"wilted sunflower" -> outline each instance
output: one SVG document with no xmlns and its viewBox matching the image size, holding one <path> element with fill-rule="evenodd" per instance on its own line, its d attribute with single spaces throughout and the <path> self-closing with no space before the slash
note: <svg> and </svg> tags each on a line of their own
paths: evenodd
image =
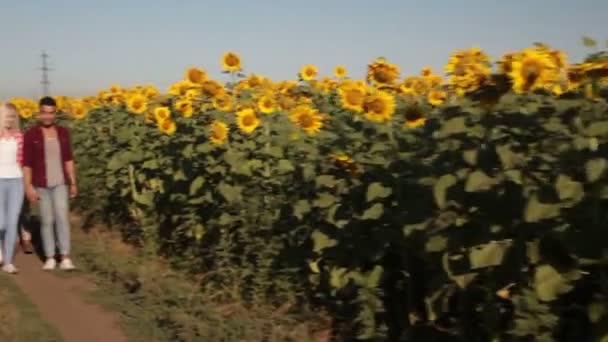
<svg viewBox="0 0 608 342">
<path fill-rule="evenodd" d="M 337 78 L 341 79 L 346 77 L 347 73 L 346 67 L 342 65 L 338 65 L 340 66 L 336 66 L 334 70 L 334 76 Z"/>
<path fill-rule="evenodd" d="M 241 59 L 239 55 L 235 53 L 231 52 L 227 52 L 223 55 L 222 59 L 222 63 L 221 63 L 224 70 L 230 72 L 237 72 L 242 70 Z"/>
<path fill-rule="evenodd" d="M 127 106 L 128 110 L 134 113 L 139 114 L 140 114 L 146 111 L 147 107 L 147 99 L 144 95 L 138 94 L 137 94 L 130 96 L 127 100 Z"/>
<path fill-rule="evenodd" d="M 273 97 L 270 95 L 265 95 L 260 97 L 260 98 L 257 102 L 257 106 L 259 111 L 265 114 L 269 114 L 275 112 L 277 104 Z"/>
<path fill-rule="evenodd" d="M 233 107 L 232 98 L 228 93 L 223 92 L 213 97 L 213 106 L 217 109 L 221 111 L 227 112 L 231 111 Z"/>
<path fill-rule="evenodd" d="M 370 121 L 380 123 L 390 121 L 395 111 L 396 104 L 395 99 L 392 94 L 382 91 L 378 91 L 369 95 L 364 99 L 363 106 L 364 114 L 366 119 Z"/>
<path fill-rule="evenodd" d="M 227 124 L 218 120 L 216 120 L 211 124 L 209 136 L 209 140 L 214 144 L 219 145 L 224 143 L 228 136 L 229 128 Z"/>
<path fill-rule="evenodd" d="M 318 69 L 315 65 L 309 64 L 307 64 L 302 67 L 300 71 L 299 76 L 302 80 L 307 81 L 311 81 L 315 79 L 318 73 Z"/>
<path fill-rule="evenodd" d="M 237 117 L 237 124 L 240 130 L 247 134 L 251 134 L 260 124 L 260 120 L 254 110 L 250 108 L 247 108 L 240 110 L 236 113 Z"/>
<path fill-rule="evenodd" d="M 303 130 L 307 133 L 312 135 L 318 133 L 323 126 L 322 117 L 315 109 L 307 105 L 300 105 L 292 110 L 289 117 L 290 121 Z"/>
<path fill-rule="evenodd" d="M 447 94 L 445 91 L 439 90 L 431 90 L 428 95 L 427 99 L 429 103 L 430 104 L 434 106 L 438 106 L 444 103 L 447 98 Z"/>
<path fill-rule="evenodd" d="M 512 63 L 512 70 L 509 74 L 513 81 L 513 88 L 517 93 L 521 93 L 549 87 L 554 83 L 558 75 L 558 70 L 553 63 L 552 59 L 548 55 L 533 49 L 526 49 Z"/>
<path fill-rule="evenodd" d="M 167 107 L 158 107 L 154 109 L 154 115 L 156 122 L 160 122 L 170 118 L 171 114 L 171 112 L 169 108 Z"/>
<path fill-rule="evenodd" d="M 185 79 L 193 83 L 198 84 L 202 84 L 202 82 L 208 79 L 208 76 L 206 71 L 202 69 L 194 67 L 193 67 L 186 69 L 185 75 Z"/>
<path fill-rule="evenodd" d="M 389 63 L 383 58 L 377 58 L 373 63 L 368 65 L 367 80 L 377 85 L 389 85 L 394 83 L 398 79 L 400 74 L 399 67 L 395 64 Z"/>
<path fill-rule="evenodd" d="M 188 118 L 192 116 L 194 112 L 193 102 L 187 99 L 181 99 L 177 101 L 176 101 L 173 107 L 185 117 Z"/>
<path fill-rule="evenodd" d="M 176 125 L 174 121 L 170 119 L 165 119 L 167 120 L 159 121 L 158 124 L 158 128 L 161 132 L 165 134 L 170 135 L 174 134 L 176 130 Z"/>
<path fill-rule="evenodd" d="M 407 128 L 415 128 L 425 125 L 426 119 L 423 114 L 421 110 L 416 104 L 408 106 L 405 110 L 405 121 L 404 126 Z"/>
</svg>

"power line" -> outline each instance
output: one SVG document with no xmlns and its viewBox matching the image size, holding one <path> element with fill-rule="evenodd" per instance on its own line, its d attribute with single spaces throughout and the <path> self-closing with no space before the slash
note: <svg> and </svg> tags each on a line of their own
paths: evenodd
<svg viewBox="0 0 608 342">
<path fill-rule="evenodd" d="M 42 61 L 42 67 L 40 68 L 42 72 L 42 76 L 41 83 L 43 96 L 49 96 L 50 94 L 50 82 L 48 73 L 53 70 L 48 67 L 47 60 L 49 56 L 44 50 L 41 55 Z"/>
</svg>

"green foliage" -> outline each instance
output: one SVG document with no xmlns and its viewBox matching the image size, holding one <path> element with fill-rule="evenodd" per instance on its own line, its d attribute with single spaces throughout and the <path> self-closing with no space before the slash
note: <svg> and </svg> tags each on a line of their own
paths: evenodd
<svg viewBox="0 0 608 342">
<path fill-rule="evenodd" d="M 162 253 L 175 265 L 196 273 L 211 273 L 206 286 L 223 287 L 228 281 L 239 283 L 239 296 L 249 303 L 313 302 L 331 309 L 336 318 L 355 323 L 354 334 L 360 339 L 377 339 L 411 327 L 406 316 L 415 312 L 424 325 L 448 317 L 464 328 L 479 323 L 473 314 L 465 314 L 445 304 L 474 287 L 490 294 L 513 282 L 518 289 L 533 288 L 510 299 L 513 305 L 531 307 L 534 313 L 514 320 L 516 336 L 541 330 L 548 337 L 557 323 L 547 307 L 587 280 L 580 259 L 599 262 L 606 252 L 604 229 L 608 223 L 608 176 L 606 170 L 608 109 L 605 103 L 535 94 L 520 96 L 508 93 L 489 111 L 466 98 L 428 112 L 426 128 L 408 130 L 396 123 L 377 125 L 359 120 L 320 96 L 317 100 L 332 114 L 331 127 L 313 138 L 292 139 L 293 128 L 282 114 L 264 117 L 264 128 L 250 135 L 232 134 L 229 143 L 215 147 L 201 134 L 219 113 L 212 112 L 187 119 L 177 116 L 178 133 L 168 137 L 148 127 L 142 118 L 118 109 L 98 109 L 72 127 L 88 206 L 110 222 L 120 222 L 125 235 L 152 253 Z M 332 162 L 331 155 L 339 151 L 352 158 L 358 173 Z M 512 327 L 480 329 L 483 336 L 498 336 Z M 471 307 L 495 305 L 491 294 L 471 303 Z M 401 306 L 405 308 L 402 317 L 390 317 Z M 462 328 L 454 333 L 467 337 L 470 331 Z"/>
</svg>

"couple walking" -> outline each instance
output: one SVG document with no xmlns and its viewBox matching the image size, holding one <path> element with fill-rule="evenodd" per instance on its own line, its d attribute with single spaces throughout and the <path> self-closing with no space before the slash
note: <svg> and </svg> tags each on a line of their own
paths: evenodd
<svg viewBox="0 0 608 342">
<path fill-rule="evenodd" d="M 60 260 L 59 267 L 64 270 L 73 270 L 74 266 L 69 256 L 70 246 L 69 200 L 77 195 L 76 178 L 69 132 L 66 128 L 55 124 L 57 105 L 52 97 L 43 97 L 39 103 L 38 123 L 22 134 L 20 126 L 18 110 L 12 103 L 0 104 L 0 241 L 2 270 L 8 273 L 17 273 L 17 269 L 14 265 L 14 258 L 20 215 L 25 197 L 33 204 L 38 204 L 40 209 L 41 233 L 43 248 L 46 260 L 42 269 L 51 270 L 56 268 L 56 246 L 59 250 Z M 30 245 L 26 234 L 22 234 L 24 245 Z"/>
</svg>

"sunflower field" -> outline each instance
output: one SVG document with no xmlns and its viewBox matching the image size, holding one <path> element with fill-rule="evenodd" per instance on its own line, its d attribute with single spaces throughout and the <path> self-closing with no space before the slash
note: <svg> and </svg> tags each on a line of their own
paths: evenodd
<svg viewBox="0 0 608 342">
<path fill-rule="evenodd" d="M 608 341 L 608 52 L 596 52 L 580 63 L 570 64 L 565 54 L 541 43 L 493 61 L 478 47 L 452 53 L 442 74 L 425 67 L 418 76 L 402 76 L 399 66 L 382 57 L 368 64 L 366 79 L 350 79 L 344 66 L 336 66 L 333 77 L 321 77 L 315 65 L 303 65 L 296 80 L 274 81 L 257 74 L 246 74 L 240 55 L 229 51 L 220 60 L 228 82 L 213 81 L 204 69 L 192 67 L 164 93 L 151 86 L 122 87 L 116 84 L 94 96 L 81 98 L 55 97 L 72 131 L 82 195 L 78 206 L 120 230 L 125 239 L 140 247 L 142 252 L 165 257 L 177 268 L 193 274 L 206 274 L 205 287 L 238 283 L 238 297 L 250 305 L 262 302 L 280 306 L 289 303 L 288 312 L 310 307 L 328 312 L 335 340 L 416 341 L 423 339 L 465 341 Z M 26 99 L 12 99 L 26 119 L 36 111 L 36 103 Z"/>
</svg>

